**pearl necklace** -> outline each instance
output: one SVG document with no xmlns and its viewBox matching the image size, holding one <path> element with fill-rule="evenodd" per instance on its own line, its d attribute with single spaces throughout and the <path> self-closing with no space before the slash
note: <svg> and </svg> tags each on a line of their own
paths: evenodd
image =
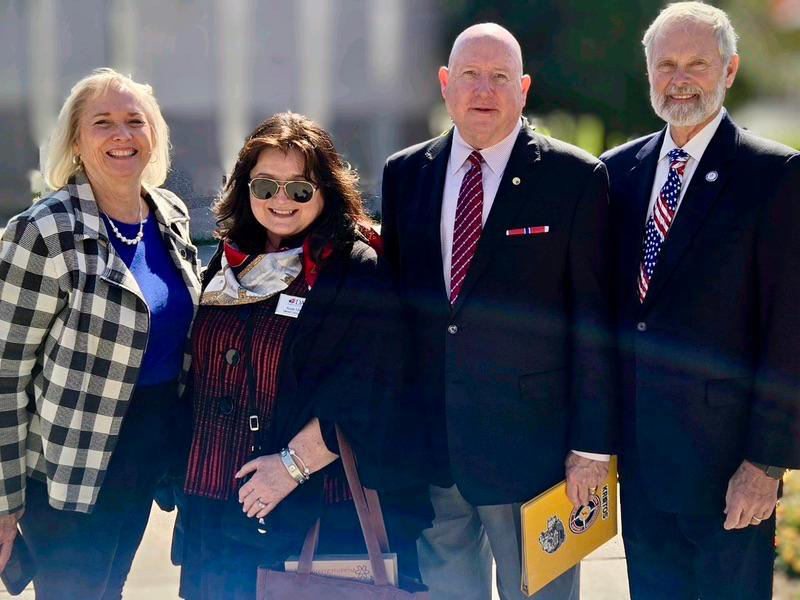
<svg viewBox="0 0 800 600">
<path fill-rule="evenodd" d="M 141 199 L 139 202 L 139 230 L 137 234 L 134 238 L 127 238 L 119 231 L 112 218 L 106 215 L 109 224 L 115 236 L 122 242 L 132 246 L 138 244 L 143 237 L 144 231 L 144 221 L 142 215 Z"/>
</svg>

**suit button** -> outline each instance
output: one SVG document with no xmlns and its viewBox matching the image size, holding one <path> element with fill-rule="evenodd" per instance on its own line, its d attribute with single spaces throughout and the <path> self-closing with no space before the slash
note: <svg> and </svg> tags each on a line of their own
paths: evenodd
<svg viewBox="0 0 800 600">
<path fill-rule="evenodd" d="M 188 252 L 185 250 L 187 249 L 181 249 L 180 252 L 180 254 L 183 259 L 187 259 L 188 255 Z"/>
<path fill-rule="evenodd" d="M 219 400 L 219 410 L 220 414 L 225 415 L 225 416 L 230 415 L 233 411 L 234 406 L 233 399 L 229 397 L 224 397 Z"/>
<path fill-rule="evenodd" d="M 227 350 L 224 355 L 225 361 L 228 365 L 234 367 L 238 365 L 240 361 L 240 354 L 238 350 L 232 348 Z"/>
<path fill-rule="evenodd" d="M 637 326 L 637 330 L 641 332 L 645 332 L 647 329 L 647 324 L 644 322 L 638 322 L 636 328 Z"/>
<path fill-rule="evenodd" d="M 458 331 L 458 326 L 453 324 L 452 324 L 448 326 L 447 330 L 449 334 L 455 335 Z"/>
</svg>

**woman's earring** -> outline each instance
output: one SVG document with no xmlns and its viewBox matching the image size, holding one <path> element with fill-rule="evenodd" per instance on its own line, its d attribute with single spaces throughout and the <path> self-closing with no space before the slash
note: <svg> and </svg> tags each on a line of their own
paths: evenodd
<svg viewBox="0 0 800 600">
<path fill-rule="evenodd" d="M 79 167 L 78 168 L 82 166 L 82 161 L 80 155 L 76 154 L 73 157 L 72 161 L 75 167 Z"/>
</svg>

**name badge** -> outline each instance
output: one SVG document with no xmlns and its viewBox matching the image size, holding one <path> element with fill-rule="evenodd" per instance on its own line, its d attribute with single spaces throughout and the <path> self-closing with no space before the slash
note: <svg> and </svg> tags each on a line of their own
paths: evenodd
<svg viewBox="0 0 800 600">
<path fill-rule="evenodd" d="M 306 299 L 301 297 L 293 296 L 281 293 L 279 297 L 278 304 L 274 314 L 293 318 L 297 318 L 299 315 Z"/>
</svg>

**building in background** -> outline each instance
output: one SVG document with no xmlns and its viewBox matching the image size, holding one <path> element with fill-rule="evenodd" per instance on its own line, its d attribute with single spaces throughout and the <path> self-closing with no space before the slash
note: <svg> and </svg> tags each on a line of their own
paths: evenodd
<svg viewBox="0 0 800 600">
<path fill-rule="evenodd" d="M 209 237 L 213 224 L 208 208 L 246 135 L 263 118 L 277 111 L 291 110 L 307 114 L 330 129 L 344 157 L 359 170 L 368 199 L 375 200 L 383 161 L 392 151 L 429 135 L 429 113 L 440 97 L 435 74 L 443 50 L 439 48 L 440 12 L 431 0 L 0 0 L 0 193 L 0 225 L 32 201 L 31 175 L 39 166 L 40 151 L 71 85 L 95 68 L 108 65 L 152 85 L 171 130 L 174 167 L 167 184 L 190 204 L 197 237 Z"/>
<path fill-rule="evenodd" d="M 529 0 L 526 4 L 511 0 L 291 0 L 0 0 L 0 225 L 30 203 L 41 146 L 71 85 L 95 67 L 111 66 L 153 86 L 172 131 L 174 166 L 167 184 L 191 206 L 196 237 L 207 240 L 214 225 L 208 208 L 246 135 L 263 117 L 288 109 L 308 114 L 331 131 L 344 157 L 360 171 L 370 209 L 376 209 L 383 160 L 394 150 L 437 134 L 450 124 L 440 98 L 435 69 L 445 61 L 453 37 L 468 24 L 489 20 L 506 25 L 522 42 L 526 70 L 534 79 L 525 112 L 542 131 L 596 153 L 663 125 L 651 111 L 640 36 L 666 0 L 608 0 L 599 14 L 595 0 Z M 800 144 L 800 0 L 713 0 L 729 13 L 740 35 L 741 68 L 726 105 L 740 125 L 793 146 Z"/>
</svg>

